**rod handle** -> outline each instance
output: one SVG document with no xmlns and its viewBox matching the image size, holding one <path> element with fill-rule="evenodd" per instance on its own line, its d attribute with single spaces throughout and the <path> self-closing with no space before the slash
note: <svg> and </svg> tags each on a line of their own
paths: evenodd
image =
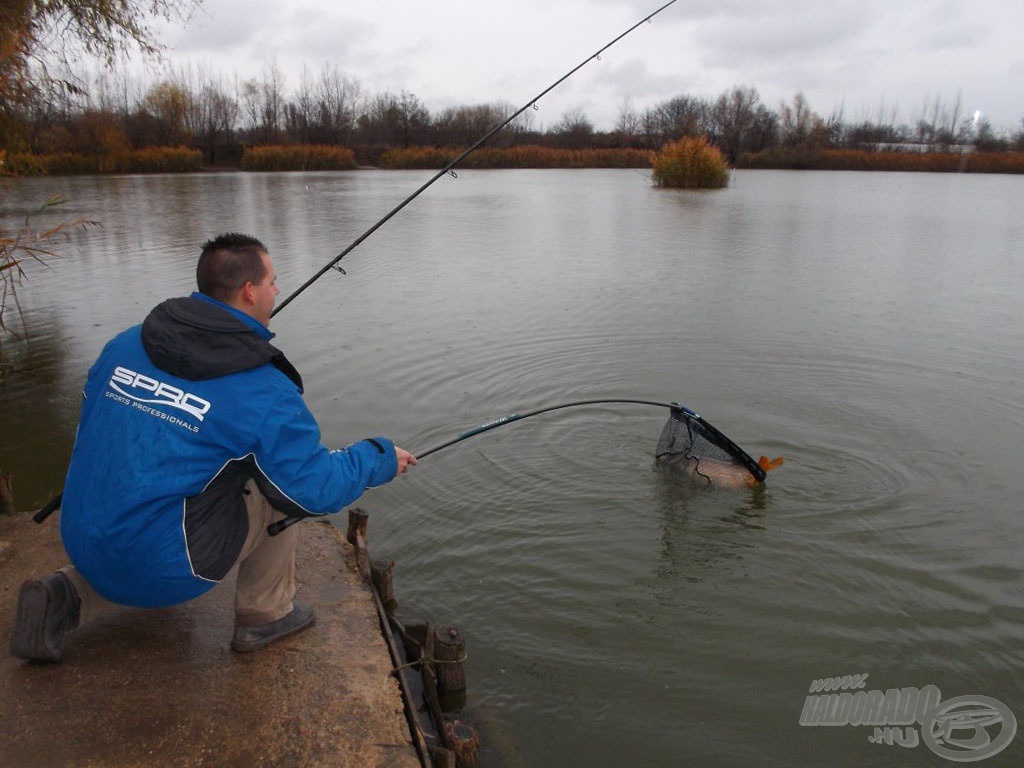
<svg viewBox="0 0 1024 768">
<path fill-rule="evenodd" d="M 61 507 L 62 499 L 62 492 L 59 493 L 45 505 L 33 515 L 33 521 L 38 524 L 40 524 L 46 520 L 52 513 Z"/>
<path fill-rule="evenodd" d="M 270 524 L 267 527 L 267 532 L 269 536 L 277 536 L 291 526 L 304 519 L 300 517 L 289 517 Z"/>
</svg>

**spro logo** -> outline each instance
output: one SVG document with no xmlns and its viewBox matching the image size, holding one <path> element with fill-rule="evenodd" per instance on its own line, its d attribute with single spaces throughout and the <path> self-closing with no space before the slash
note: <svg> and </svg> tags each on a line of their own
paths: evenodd
<svg viewBox="0 0 1024 768">
<path fill-rule="evenodd" d="M 114 390 L 132 401 L 170 407 L 184 411 L 202 421 L 211 408 L 210 402 L 186 391 L 123 367 L 117 366 L 108 385 Z"/>
</svg>

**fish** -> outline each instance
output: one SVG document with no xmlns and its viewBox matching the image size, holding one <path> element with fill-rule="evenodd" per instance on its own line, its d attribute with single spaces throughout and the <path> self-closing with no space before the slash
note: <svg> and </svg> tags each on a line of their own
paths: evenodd
<svg viewBox="0 0 1024 768">
<path fill-rule="evenodd" d="M 702 485 L 706 487 L 735 489 L 763 487 L 763 481 L 759 481 L 741 464 L 710 458 L 689 457 L 684 454 L 666 454 L 657 458 L 655 462 L 676 474 L 687 477 L 697 485 Z M 782 465 L 785 460 L 783 456 L 772 459 L 762 455 L 758 461 L 758 466 L 767 473 Z"/>
</svg>

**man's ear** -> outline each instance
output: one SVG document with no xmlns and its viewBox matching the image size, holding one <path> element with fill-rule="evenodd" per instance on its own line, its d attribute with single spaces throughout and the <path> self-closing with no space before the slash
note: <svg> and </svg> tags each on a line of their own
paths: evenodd
<svg viewBox="0 0 1024 768">
<path fill-rule="evenodd" d="M 250 281 L 246 281 L 241 290 L 241 298 L 246 305 L 250 305 L 255 303 L 255 297 L 254 284 Z"/>
</svg>

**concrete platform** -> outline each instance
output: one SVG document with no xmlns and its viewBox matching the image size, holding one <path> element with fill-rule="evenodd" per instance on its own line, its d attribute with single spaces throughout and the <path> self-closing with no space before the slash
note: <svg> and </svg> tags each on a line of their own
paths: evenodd
<svg viewBox="0 0 1024 768">
<path fill-rule="evenodd" d="M 228 648 L 232 632 L 233 578 L 192 603 L 164 610 L 119 609 L 70 634 L 64 662 L 54 665 L 22 662 L 10 655 L 8 645 L 18 589 L 24 578 L 46 574 L 67 562 L 59 538 L 57 514 L 40 526 L 26 514 L 0 519 L 0 765 L 24 768 L 144 768 L 254 766 L 289 768 L 294 766 L 419 768 L 420 762 L 412 744 L 388 650 L 380 629 L 371 590 L 357 574 L 353 550 L 336 527 L 324 522 L 303 522 L 300 527 L 297 570 L 299 597 L 315 604 L 318 622 L 310 630 L 253 654 L 235 654 Z"/>
</svg>

